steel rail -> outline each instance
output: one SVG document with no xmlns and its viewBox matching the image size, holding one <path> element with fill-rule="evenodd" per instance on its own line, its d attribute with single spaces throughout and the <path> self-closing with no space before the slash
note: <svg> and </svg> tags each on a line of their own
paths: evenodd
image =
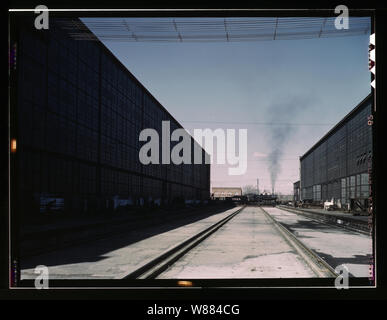
<svg viewBox="0 0 387 320">
<path fill-rule="evenodd" d="M 312 250 L 309 248 L 291 232 L 286 228 L 282 224 L 276 220 L 266 211 L 261 207 L 262 211 L 270 221 L 272 221 L 274 225 L 285 240 L 291 247 L 293 247 L 306 263 L 318 277 L 331 278 L 336 278 L 338 275 L 332 267 Z"/>
<path fill-rule="evenodd" d="M 292 213 L 302 216 L 314 221 L 327 225 L 341 229 L 345 229 L 354 232 L 366 235 L 370 235 L 371 231 L 368 226 L 368 222 L 364 222 L 360 220 L 356 220 L 345 217 L 333 216 L 335 215 L 328 216 L 318 212 L 300 211 L 296 209 L 284 207 L 285 206 L 278 206 L 279 209 Z"/>
<path fill-rule="evenodd" d="M 217 222 L 204 230 L 182 242 L 147 263 L 124 277 L 124 279 L 153 279 L 163 272 L 183 256 L 207 238 L 215 232 L 243 210 L 245 207 L 245 206 L 235 211 L 226 217 Z"/>
</svg>

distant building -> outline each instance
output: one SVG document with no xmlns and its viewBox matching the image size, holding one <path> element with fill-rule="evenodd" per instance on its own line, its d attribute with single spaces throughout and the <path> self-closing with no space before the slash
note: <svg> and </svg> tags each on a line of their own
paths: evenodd
<svg viewBox="0 0 387 320">
<path fill-rule="evenodd" d="M 296 202 L 300 201 L 300 181 L 296 181 L 295 183 L 294 181 L 293 188 L 293 201 Z"/>
<path fill-rule="evenodd" d="M 242 196 L 242 188 L 236 187 L 213 187 L 212 190 L 212 198 L 217 199 L 229 198 L 231 197 L 238 196 Z"/>
<path fill-rule="evenodd" d="M 369 120 L 372 113 L 372 95 L 370 94 L 325 135 L 309 150 L 300 158 L 301 174 L 300 184 L 301 194 L 301 200 L 309 202 L 320 203 L 334 199 L 334 203 L 339 207 L 344 207 L 354 209 L 360 209 L 365 210 L 368 206 L 368 201 L 370 186 L 369 172 L 372 167 L 372 128 L 369 124 Z"/>
<path fill-rule="evenodd" d="M 293 195 L 277 194 L 279 195 L 274 195 L 280 203 L 281 202 L 288 202 L 293 201 L 294 196 Z"/>
</svg>

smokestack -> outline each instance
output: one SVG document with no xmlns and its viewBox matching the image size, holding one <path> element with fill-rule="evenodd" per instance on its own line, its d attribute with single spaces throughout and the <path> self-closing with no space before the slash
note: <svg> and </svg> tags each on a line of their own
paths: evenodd
<svg viewBox="0 0 387 320">
<path fill-rule="evenodd" d="M 274 187 L 272 187 L 272 195 L 274 195 Z"/>
</svg>

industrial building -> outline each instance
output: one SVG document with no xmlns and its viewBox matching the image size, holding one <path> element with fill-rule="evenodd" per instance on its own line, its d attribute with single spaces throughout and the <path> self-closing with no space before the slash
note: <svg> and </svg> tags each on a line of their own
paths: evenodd
<svg viewBox="0 0 387 320">
<path fill-rule="evenodd" d="M 318 203 L 334 200 L 335 205 L 340 208 L 365 211 L 368 206 L 368 198 L 370 194 L 370 172 L 372 165 L 372 129 L 370 125 L 372 106 L 372 95 L 370 94 L 362 101 L 300 158 L 301 176 L 300 180 L 301 200 L 305 202 Z"/>
<path fill-rule="evenodd" d="M 13 175 L 16 186 L 16 200 L 21 211 L 29 215 L 43 211 L 60 209 L 66 212 L 96 212 L 116 209 L 121 206 L 134 205 L 160 205 L 186 201 L 193 202 L 204 201 L 210 198 L 210 165 L 204 163 L 204 151 L 202 164 L 140 164 L 139 151 L 144 142 L 139 141 L 139 133 L 146 128 L 156 129 L 161 139 L 162 121 L 170 121 L 171 132 L 182 127 L 173 117 L 152 95 L 100 41 L 75 40 L 54 18 L 50 18 L 49 30 L 38 30 L 33 27 L 33 18 L 18 22 L 15 42 L 10 43 L 15 55 L 12 71 L 14 75 L 11 85 L 12 116 L 11 121 L 11 137 L 17 141 L 17 151 L 12 155 Z M 193 149 L 199 147 L 191 136 Z M 77 24 L 83 23 L 75 18 Z"/>
<path fill-rule="evenodd" d="M 242 196 L 242 188 L 238 187 L 212 187 L 211 197 L 214 199 L 219 199 L 223 200 L 227 198 L 238 197 Z"/>
<path fill-rule="evenodd" d="M 293 185 L 293 201 L 296 203 L 300 201 L 300 181 L 296 181 Z"/>
</svg>

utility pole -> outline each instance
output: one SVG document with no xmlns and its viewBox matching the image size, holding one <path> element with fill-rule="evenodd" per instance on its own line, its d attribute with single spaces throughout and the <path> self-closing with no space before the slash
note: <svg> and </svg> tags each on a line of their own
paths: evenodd
<svg viewBox="0 0 387 320">
<path fill-rule="evenodd" d="M 259 196 L 259 179 L 257 179 L 257 193 Z"/>
</svg>

